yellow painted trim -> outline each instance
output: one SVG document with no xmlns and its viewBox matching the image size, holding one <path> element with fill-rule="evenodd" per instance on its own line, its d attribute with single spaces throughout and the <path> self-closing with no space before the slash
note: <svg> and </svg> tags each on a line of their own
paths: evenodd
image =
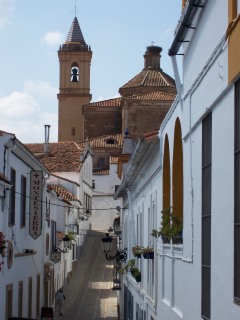
<svg viewBox="0 0 240 320">
<path fill-rule="evenodd" d="M 237 17 L 237 0 L 228 0 L 228 16 L 229 22 L 228 27 L 226 31 L 226 37 L 228 40 L 228 83 L 230 83 L 237 77 L 240 72 L 240 48 L 239 44 L 240 34 L 240 18 L 239 14 Z"/>
<path fill-rule="evenodd" d="M 163 163 L 163 193 L 162 195 L 163 209 L 168 208 L 170 208 L 170 192 L 171 188 L 170 167 L 170 163 L 169 146 L 168 135 L 166 135 L 165 138 L 164 148 Z"/>
</svg>

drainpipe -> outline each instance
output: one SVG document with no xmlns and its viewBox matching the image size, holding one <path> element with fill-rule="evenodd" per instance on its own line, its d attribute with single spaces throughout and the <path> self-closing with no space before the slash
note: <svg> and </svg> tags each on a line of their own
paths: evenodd
<svg viewBox="0 0 240 320">
<path fill-rule="evenodd" d="M 182 109 L 183 109 L 183 105 L 182 92 L 182 86 L 179 74 L 179 72 L 177 64 L 176 56 L 174 55 L 175 56 L 171 56 L 171 58 L 173 69 L 174 75 L 177 91 L 180 104 Z"/>
<path fill-rule="evenodd" d="M 130 257 L 131 253 L 131 246 L 133 242 L 132 239 L 133 241 L 135 227 L 134 224 L 134 219 L 132 217 L 133 210 L 132 209 L 132 204 L 131 191 L 129 190 L 127 190 L 128 200 L 129 205 L 128 214 L 128 230 L 129 234 L 128 239 L 128 257 Z M 132 230 L 133 228 L 133 232 Z"/>
</svg>

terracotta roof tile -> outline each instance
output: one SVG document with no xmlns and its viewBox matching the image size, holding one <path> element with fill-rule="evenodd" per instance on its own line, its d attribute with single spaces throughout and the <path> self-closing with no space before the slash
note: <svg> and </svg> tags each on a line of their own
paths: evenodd
<svg viewBox="0 0 240 320">
<path fill-rule="evenodd" d="M 168 86 L 175 87 L 175 81 L 168 75 L 162 71 L 161 70 L 147 69 L 143 69 L 142 71 L 124 85 L 120 88 L 137 87 L 141 86 L 148 87 L 164 87 Z"/>
<path fill-rule="evenodd" d="M 124 99 L 131 100 L 141 100 L 146 101 L 144 100 L 159 101 L 174 101 L 176 96 L 175 94 L 167 93 L 159 91 L 153 91 L 155 92 L 146 93 L 138 95 L 129 96 L 124 98 Z"/>
<path fill-rule="evenodd" d="M 85 108 L 85 106 L 89 108 L 94 107 L 120 107 L 121 105 L 121 100 L 122 98 L 120 97 L 118 98 L 112 99 L 100 101 L 91 103 L 84 105 Z"/>
<path fill-rule="evenodd" d="M 121 133 L 116 133 L 118 134 L 111 134 L 98 137 L 78 142 L 78 143 L 81 148 L 84 147 L 87 142 L 88 142 L 91 147 L 94 148 L 115 148 L 117 149 L 122 148 L 123 142 Z"/>
<path fill-rule="evenodd" d="M 59 185 L 52 184 L 48 184 L 47 188 L 50 190 L 54 190 L 57 194 L 59 198 L 60 197 L 65 201 L 68 203 L 75 201 L 80 203 L 81 204 L 80 200 L 74 195 L 65 188 L 63 186 Z"/>
<path fill-rule="evenodd" d="M 109 160 L 111 165 L 112 164 L 117 164 L 118 162 L 118 157 L 112 156 L 111 155 Z"/>
<path fill-rule="evenodd" d="M 159 130 L 157 129 L 153 130 L 155 131 L 149 132 L 144 134 L 145 141 L 148 142 L 159 139 Z"/>
<path fill-rule="evenodd" d="M 99 169 L 97 170 L 93 170 L 93 175 L 109 175 L 110 173 L 111 172 L 107 169 Z"/>
<path fill-rule="evenodd" d="M 24 144 L 38 159 L 50 172 L 79 172 L 80 168 L 80 156 L 81 150 L 75 142 L 58 142 L 56 143 L 49 143 L 49 153 L 46 157 L 44 154 L 44 144 L 37 143 L 35 144 Z"/>
</svg>

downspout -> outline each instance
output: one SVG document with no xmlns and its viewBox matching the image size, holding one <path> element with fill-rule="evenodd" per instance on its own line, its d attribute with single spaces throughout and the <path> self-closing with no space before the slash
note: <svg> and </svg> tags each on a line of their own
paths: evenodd
<svg viewBox="0 0 240 320">
<path fill-rule="evenodd" d="M 129 258 L 131 254 L 131 250 L 130 249 L 133 242 L 132 240 L 133 236 L 132 228 L 134 228 L 134 222 L 132 218 L 132 212 L 133 214 L 132 205 L 131 193 L 129 189 L 127 191 L 129 207 L 128 212 L 128 225 L 129 229 L 128 244 L 127 249 L 128 247 L 128 256 Z"/>
<path fill-rule="evenodd" d="M 175 56 L 171 56 L 171 58 L 173 69 L 175 81 L 178 95 L 179 103 L 180 101 L 181 108 L 183 111 L 183 107 L 182 90 L 182 86 L 179 74 L 179 72 L 177 64 L 176 56 L 174 55 Z"/>
</svg>

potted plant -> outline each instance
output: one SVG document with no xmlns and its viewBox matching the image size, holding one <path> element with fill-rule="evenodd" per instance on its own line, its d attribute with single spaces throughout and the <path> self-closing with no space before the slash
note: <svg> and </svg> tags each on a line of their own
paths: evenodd
<svg viewBox="0 0 240 320">
<path fill-rule="evenodd" d="M 137 245 L 137 246 L 132 247 L 132 252 L 134 256 L 134 257 L 139 258 L 141 258 L 142 251 L 140 250 L 142 250 L 140 246 Z"/>
<path fill-rule="evenodd" d="M 132 267 L 130 270 L 132 276 L 135 278 L 136 282 L 141 282 L 141 274 L 140 270 L 136 267 Z"/>
<path fill-rule="evenodd" d="M 164 243 L 169 243 L 171 239 L 173 239 L 173 243 L 177 243 L 182 242 L 182 222 L 180 218 L 175 214 L 173 213 L 172 208 L 166 208 L 161 211 L 162 215 L 162 219 L 160 228 L 157 231 L 156 229 L 152 230 L 152 231 L 151 235 L 157 238 L 161 237 Z"/>
<path fill-rule="evenodd" d="M 146 259 L 154 259 L 154 250 L 153 248 L 148 246 L 149 247 L 142 248 L 142 254 L 145 260 Z"/>
<path fill-rule="evenodd" d="M 0 233 L 0 256 L 3 258 L 6 256 L 6 251 L 5 251 L 7 247 L 7 242 L 9 242 L 5 239 L 5 235 L 1 232 Z M 0 262 L 0 272 L 2 268 L 2 266 L 4 263 L 3 259 Z"/>
<path fill-rule="evenodd" d="M 7 240 L 5 240 L 5 236 L 1 231 L 0 234 L 0 255 L 3 257 L 5 257 L 6 253 L 5 250 L 7 246 Z"/>
</svg>

